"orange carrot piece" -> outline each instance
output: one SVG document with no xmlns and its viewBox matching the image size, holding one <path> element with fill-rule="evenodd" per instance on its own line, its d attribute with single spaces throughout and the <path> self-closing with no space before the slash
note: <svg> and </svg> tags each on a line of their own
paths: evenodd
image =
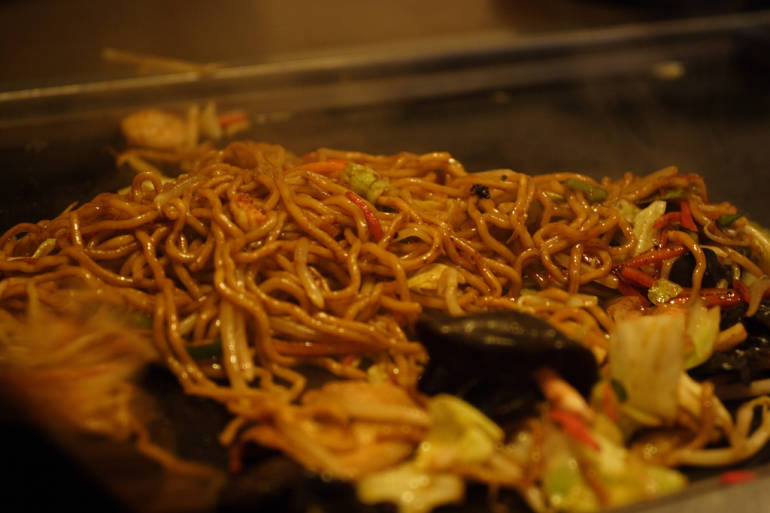
<svg viewBox="0 0 770 513">
<path fill-rule="evenodd" d="M 676 223 L 681 223 L 681 212 L 671 212 L 666 214 L 665 214 L 659 218 L 654 222 L 653 227 L 654 228 L 659 230 L 668 225 Z"/>
<path fill-rule="evenodd" d="M 655 280 L 653 277 L 633 267 L 623 267 L 620 271 L 621 277 L 627 281 L 646 288 L 651 288 Z"/>
<path fill-rule="evenodd" d="M 681 201 L 680 204 L 681 223 L 682 227 L 693 232 L 698 230 L 691 213 L 691 209 L 688 201 Z"/>
<path fill-rule="evenodd" d="M 245 112 L 240 110 L 226 112 L 217 117 L 217 121 L 220 126 L 224 127 L 238 123 L 246 121 L 247 117 Z"/>
<path fill-rule="evenodd" d="M 733 288 L 743 299 L 746 303 L 750 303 L 750 290 L 748 286 L 744 283 L 737 279 L 733 279 Z"/>
<path fill-rule="evenodd" d="M 719 480 L 722 484 L 729 485 L 738 484 L 755 480 L 758 476 L 756 472 L 745 469 L 735 469 L 737 470 L 726 471 L 719 476 Z"/>
<path fill-rule="evenodd" d="M 378 242 L 383 238 L 383 231 L 378 219 L 365 200 L 351 191 L 348 191 L 345 196 L 357 206 L 363 213 L 368 225 L 370 231 L 375 241 Z"/>
<path fill-rule="evenodd" d="M 568 435 L 595 450 L 600 450 L 600 446 L 590 433 L 583 419 L 577 414 L 561 409 L 553 409 L 549 411 L 549 416 L 555 421 L 560 424 Z"/>
<path fill-rule="evenodd" d="M 641 267 L 648 264 L 660 262 L 677 256 L 681 256 L 689 251 L 684 245 L 675 245 L 672 246 L 651 250 L 632 258 L 622 263 L 622 267 Z"/>
<path fill-rule="evenodd" d="M 297 165 L 296 168 L 320 173 L 330 173 L 342 171 L 348 164 L 346 160 L 330 159 L 330 160 L 311 162 Z"/>
</svg>

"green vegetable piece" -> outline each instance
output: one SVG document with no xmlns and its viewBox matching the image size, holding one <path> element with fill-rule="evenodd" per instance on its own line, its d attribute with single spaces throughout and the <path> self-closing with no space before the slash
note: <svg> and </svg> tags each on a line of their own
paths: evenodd
<svg viewBox="0 0 770 513">
<path fill-rule="evenodd" d="M 222 352 L 222 344 L 220 338 L 211 343 L 187 347 L 188 353 L 192 358 L 197 359 L 212 358 L 210 357 L 221 356 Z"/>
<path fill-rule="evenodd" d="M 361 164 L 351 163 L 344 168 L 343 174 L 354 192 L 360 196 L 364 197 L 372 203 L 375 203 L 377 199 L 389 186 L 388 182 L 381 179 L 376 171 L 370 167 Z"/>
<path fill-rule="evenodd" d="M 605 200 L 609 193 L 603 188 L 584 181 L 570 178 L 565 181 L 565 185 L 570 188 L 584 193 L 589 201 L 594 202 L 599 202 Z"/>
<path fill-rule="evenodd" d="M 390 502 L 396 504 L 398 513 L 426 513 L 441 505 L 461 501 L 464 493 L 464 482 L 458 475 L 450 472 L 434 470 L 422 468 L 413 462 L 408 462 L 398 466 L 378 471 L 366 475 L 355 483 L 358 498 L 365 504 L 375 504 L 383 502 Z"/>
<path fill-rule="evenodd" d="M 432 422 L 431 429 L 425 439 L 428 444 L 420 446 L 417 461 L 428 469 L 433 466 L 431 462 L 453 460 L 464 463 L 480 463 L 487 460 L 494 451 L 496 446 L 504 440 L 504 434 L 501 428 L 474 407 L 461 399 L 447 394 L 439 394 L 431 399 L 428 406 Z"/>
<path fill-rule="evenodd" d="M 620 199 L 616 205 L 616 207 L 625 220 L 630 223 L 633 224 L 637 214 L 642 210 L 632 203 L 626 200 Z"/>
<path fill-rule="evenodd" d="M 717 221 L 719 227 L 724 228 L 731 226 L 734 222 L 743 217 L 743 214 L 724 214 L 720 215 Z"/>
<path fill-rule="evenodd" d="M 652 286 L 648 291 L 648 298 L 655 304 L 660 304 L 665 303 L 678 296 L 683 290 L 681 286 L 669 280 L 661 278 L 662 279 L 655 280 Z"/>
<path fill-rule="evenodd" d="M 628 396 L 627 392 L 624 386 L 619 380 L 615 379 L 611 379 L 610 384 L 614 392 L 618 399 L 622 403 L 627 400 Z"/>
<path fill-rule="evenodd" d="M 582 465 L 593 471 L 596 480 L 606 492 L 605 501 L 607 507 L 617 507 L 640 501 L 646 498 L 668 494 L 683 488 L 686 484 L 686 478 L 677 471 L 643 461 L 638 455 L 631 453 L 620 443 L 614 443 L 598 434 L 595 436 L 601 445 L 601 451 L 596 452 L 594 461 L 589 463 L 584 462 Z"/>
<path fill-rule="evenodd" d="M 675 189 L 670 189 L 662 193 L 647 199 L 641 201 L 645 203 L 660 200 L 665 201 L 675 199 L 680 199 L 684 197 L 688 194 L 688 190 L 679 188 Z"/>
<path fill-rule="evenodd" d="M 609 193 L 604 188 L 576 179 L 570 178 L 565 181 L 565 185 L 574 190 L 579 191 L 584 193 L 589 201 L 594 202 L 600 202 L 606 199 Z"/>
<path fill-rule="evenodd" d="M 628 395 L 627 403 L 624 403 L 623 408 L 630 406 L 653 418 L 659 419 L 659 425 L 674 421 L 679 403 L 677 392 L 680 378 L 684 370 L 685 346 L 685 313 L 679 310 L 638 317 L 618 319 L 610 341 L 609 359 L 610 365 L 610 377 L 622 383 Z"/>
<path fill-rule="evenodd" d="M 632 256 L 636 256 L 652 248 L 655 244 L 659 236 L 659 230 L 654 228 L 655 222 L 665 213 L 666 207 L 666 202 L 661 200 L 654 201 L 636 215 L 633 222 L 633 237 L 636 242 Z"/>
<path fill-rule="evenodd" d="M 555 192 L 551 191 L 544 191 L 544 194 L 550 199 L 554 201 L 561 202 L 565 200 L 564 196 Z"/>
<path fill-rule="evenodd" d="M 645 467 L 646 474 L 652 488 L 660 495 L 667 495 L 683 489 L 687 484 L 687 478 L 682 474 L 676 470 L 659 465 L 650 464 Z"/>
<path fill-rule="evenodd" d="M 720 310 L 718 307 L 708 308 L 699 302 L 689 308 L 686 330 L 692 342 L 692 346 L 688 347 L 685 363 L 687 369 L 691 368 L 704 362 L 712 355 L 714 346 L 717 340 L 720 329 Z"/>
<path fill-rule="evenodd" d="M 543 476 L 543 486 L 550 503 L 561 511 L 578 512 L 590 512 L 597 511 L 600 506 L 598 499 L 585 480 L 576 459 L 567 453 L 559 453 L 548 463 L 548 467 Z"/>
<path fill-rule="evenodd" d="M 761 262 L 759 262 L 762 267 L 770 266 L 770 231 L 762 226 L 749 220 L 743 229 L 752 241 L 752 255 Z"/>
<path fill-rule="evenodd" d="M 149 316 L 142 313 L 138 313 L 134 316 L 132 316 L 132 321 L 136 326 L 137 328 L 145 330 L 149 330 L 153 329 L 153 317 Z"/>
</svg>

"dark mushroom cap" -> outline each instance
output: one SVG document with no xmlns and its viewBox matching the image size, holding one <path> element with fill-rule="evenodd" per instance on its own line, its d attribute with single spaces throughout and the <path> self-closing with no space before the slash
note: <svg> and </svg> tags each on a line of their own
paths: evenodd
<svg viewBox="0 0 770 513">
<path fill-rule="evenodd" d="M 455 317 L 444 314 L 424 316 L 419 319 L 415 327 L 418 338 L 428 350 L 430 362 L 420 382 L 420 389 L 427 394 L 450 393 L 464 398 L 492 417 L 507 417 L 525 409 L 541 397 L 531 373 L 541 366 L 549 366 L 586 396 L 598 378 L 598 367 L 593 353 L 543 320 L 522 312 L 508 311 L 484 312 Z"/>
</svg>

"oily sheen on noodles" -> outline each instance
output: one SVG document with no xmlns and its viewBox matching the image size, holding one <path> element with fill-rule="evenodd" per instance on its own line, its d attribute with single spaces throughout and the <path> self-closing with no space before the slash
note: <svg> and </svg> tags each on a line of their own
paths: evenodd
<svg viewBox="0 0 770 513">
<path fill-rule="evenodd" d="M 73 320 L 103 311 L 136 329 L 153 349 L 153 357 L 174 373 L 185 392 L 221 401 L 233 415 L 220 440 L 237 448 L 250 441 L 278 448 L 313 470 L 354 481 L 406 462 L 435 427 L 439 413 L 416 387 L 429 357 L 423 345 L 411 338 L 411 327 L 423 312 L 438 310 L 457 316 L 480 311 L 518 310 L 540 317 L 592 351 L 600 365 L 606 365 L 616 321 L 652 306 L 642 292 L 668 280 L 676 258 L 691 254 L 690 284 L 654 303 L 680 309 L 699 302 L 723 307 L 745 301 L 740 288 L 704 285 L 708 265 L 704 246 L 716 247 L 723 266 L 760 276 L 765 264 L 745 255 L 758 244 L 738 217 L 730 229 L 723 221 L 738 214 L 732 204 L 709 203 L 702 178 L 666 168 L 647 176 L 598 181 L 576 172 L 531 176 L 503 168 L 471 174 L 447 153 L 376 155 L 324 148 L 298 158 L 279 146 L 242 140 L 220 149 L 202 145 L 173 179 L 144 164 L 127 190 L 101 194 L 51 220 L 18 224 L 0 237 L 0 302 L 8 333 L 17 333 L 46 315 Z M 691 394 L 695 406 L 675 422 L 693 436 L 681 438 L 671 463 L 724 464 L 755 451 L 769 432 L 765 398 L 750 403 L 736 421 L 714 401 L 712 386 Z M 536 461 L 546 438 L 535 418 L 523 431 L 535 435 L 526 455 L 503 444 L 504 436 L 494 424 L 485 431 L 497 445 L 478 460 L 456 461 L 441 470 L 463 478 L 518 488 L 534 508 L 546 508 Z M 569 386 L 546 368 L 535 375 L 547 400 L 558 405 Z M 751 411 L 762 406 L 761 432 L 750 433 Z M 717 454 L 704 447 L 716 438 L 726 438 L 730 447 Z M 736 330 L 720 338 L 728 348 L 746 338 Z M 183 463 L 147 448 L 171 469 Z M 586 422 L 594 420 L 586 405 L 574 407 Z M 559 413 L 545 422 L 570 426 Z M 590 483 L 599 498 L 611 505 L 596 482 Z M 320 383 L 312 382 L 315 368 L 327 377 Z M 676 200 L 680 208 L 666 212 L 666 202 Z M 24 338 L 7 335 L 6 348 Z"/>
</svg>

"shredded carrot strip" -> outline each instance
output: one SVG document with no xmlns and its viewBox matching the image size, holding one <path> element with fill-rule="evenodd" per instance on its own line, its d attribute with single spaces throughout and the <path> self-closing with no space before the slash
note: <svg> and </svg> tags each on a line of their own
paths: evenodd
<svg viewBox="0 0 770 513">
<path fill-rule="evenodd" d="M 737 305 L 746 302 L 743 296 L 735 290 L 731 289 L 709 288 L 699 290 L 700 297 L 706 306 L 717 306 L 728 307 Z M 692 292 L 692 288 L 683 288 L 679 295 L 668 303 L 675 304 L 686 304 Z"/>
<path fill-rule="evenodd" d="M 560 424 L 568 435 L 595 450 L 601 450 L 598 443 L 589 432 L 585 423 L 581 417 L 574 413 L 559 409 L 553 409 L 549 411 L 549 416 L 555 421 Z"/>
<path fill-rule="evenodd" d="M 745 302 L 743 298 L 732 290 L 728 290 L 721 294 L 706 294 L 700 296 L 705 306 L 709 307 L 718 306 L 725 308 L 735 306 Z M 684 295 L 680 295 L 672 299 L 667 303 L 671 304 L 682 305 L 687 304 L 690 298 Z M 689 295 L 690 289 L 686 289 Z"/>
<path fill-rule="evenodd" d="M 750 470 L 740 469 L 723 472 L 719 477 L 719 481 L 723 484 L 729 485 L 742 483 L 752 481 L 758 477 L 756 472 Z"/>
<path fill-rule="evenodd" d="M 632 296 L 640 298 L 644 300 L 645 304 L 649 304 L 649 300 L 641 292 L 631 285 L 628 284 L 621 280 L 618 280 L 618 290 L 622 295 L 627 296 Z"/>
<path fill-rule="evenodd" d="M 681 212 L 671 212 L 664 215 L 657 219 L 652 227 L 659 230 L 668 225 L 676 223 L 681 223 Z"/>
<path fill-rule="evenodd" d="M 750 292 L 749 287 L 738 279 L 733 279 L 733 288 L 743 299 L 746 303 L 750 303 Z"/>
<path fill-rule="evenodd" d="M 374 213 L 364 199 L 351 191 L 347 191 L 346 197 L 355 204 L 363 213 L 368 225 L 373 238 L 378 242 L 383 238 L 383 231 L 378 219 L 377 218 Z"/>
<path fill-rule="evenodd" d="M 624 262 L 623 261 L 622 267 L 639 267 L 658 262 L 682 255 L 688 252 L 688 249 L 682 245 L 676 245 L 658 249 L 656 249 L 643 253 Z"/>
<path fill-rule="evenodd" d="M 659 245 L 658 247 L 661 248 L 666 247 L 668 243 L 668 236 L 670 229 L 666 228 L 661 231 Z"/>
<path fill-rule="evenodd" d="M 633 267 L 623 267 L 620 271 L 621 277 L 627 281 L 646 288 L 651 288 L 655 280 L 653 277 Z"/>
<path fill-rule="evenodd" d="M 229 111 L 218 116 L 217 121 L 219 125 L 223 127 L 237 123 L 239 123 L 247 120 L 246 112 L 237 110 L 235 111 Z"/>
<path fill-rule="evenodd" d="M 739 294 L 732 290 L 725 290 L 721 293 L 717 294 L 704 294 L 701 290 L 701 296 L 706 306 L 715 306 L 728 307 L 737 305 L 743 303 L 744 299 Z"/>
<path fill-rule="evenodd" d="M 682 227 L 693 232 L 698 230 L 691 213 L 691 209 L 688 201 L 680 201 L 681 217 L 681 223 Z"/>
<path fill-rule="evenodd" d="M 344 170 L 348 163 L 346 160 L 329 159 L 331 160 L 320 161 L 305 163 L 295 166 L 300 169 L 311 171 L 319 173 L 329 173 L 338 172 Z"/>
</svg>

